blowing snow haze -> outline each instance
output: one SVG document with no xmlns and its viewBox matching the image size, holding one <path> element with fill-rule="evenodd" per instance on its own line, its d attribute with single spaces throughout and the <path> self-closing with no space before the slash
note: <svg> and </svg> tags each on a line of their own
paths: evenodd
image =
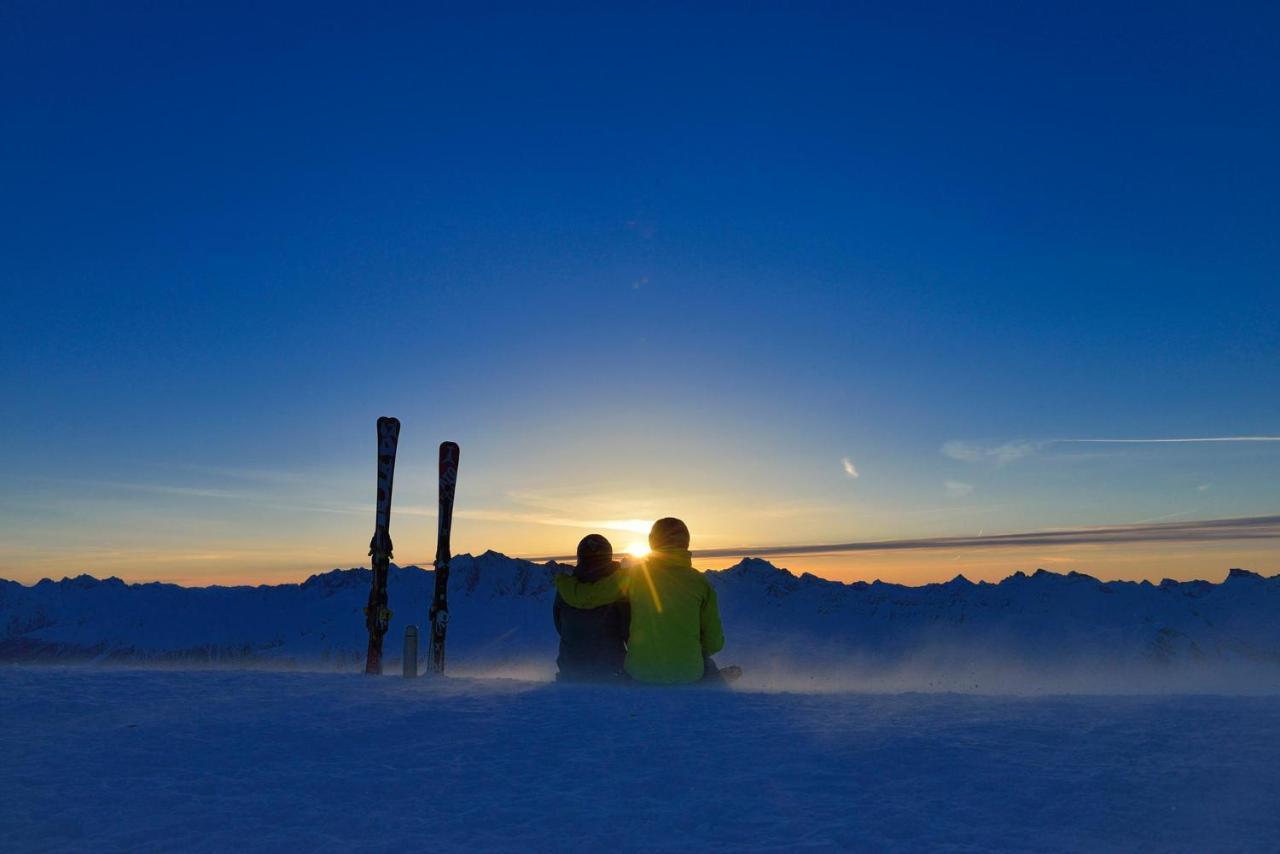
<svg viewBox="0 0 1280 854">
<path fill-rule="evenodd" d="M 707 575 L 717 589 L 728 634 L 727 659 L 747 665 L 747 686 L 812 691 L 839 688 L 997 692 L 1179 690 L 1280 691 L 1280 580 L 1233 568 L 1222 583 L 1165 581 L 1161 583 L 1104 582 L 1081 574 L 1020 573 L 997 584 L 974 583 L 961 576 L 939 585 L 909 587 L 879 582 L 846 584 L 789 572 L 763 560 L 751 558 Z M 349 568 L 312 576 L 301 584 L 227 588 L 186 588 L 164 584 L 130 584 L 84 576 L 26 586 L 0 581 L 0 661 L 357 670 L 366 637 L 361 611 L 369 590 L 370 570 Z M 557 638 L 550 617 L 555 567 L 488 553 L 455 557 L 451 582 L 451 658 L 460 673 L 547 677 L 553 673 Z M 406 624 L 424 621 L 434 573 L 415 567 L 392 567 L 388 587 L 393 616 L 388 638 L 389 670 L 398 670 L 399 642 Z"/>
</svg>

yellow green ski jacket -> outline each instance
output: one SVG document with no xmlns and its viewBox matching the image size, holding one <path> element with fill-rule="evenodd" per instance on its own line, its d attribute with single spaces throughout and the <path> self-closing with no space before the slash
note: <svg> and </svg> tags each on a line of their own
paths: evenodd
<svg viewBox="0 0 1280 854">
<path fill-rule="evenodd" d="M 630 633 L 624 670 L 639 682 L 670 684 L 695 682 L 703 677 L 703 658 L 723 649 L 724 639 L 715 590 L 700 572 L 692 568 L 690 552 L 683 550 L 665 550 L 653 553 L 641 563 L 592 583 L 585 583 L 567 575 L 556 575 L 555 585 L 564 602 L 575 608 L 596 608 L 624 598 L 631 604 Z"/>
</svg>

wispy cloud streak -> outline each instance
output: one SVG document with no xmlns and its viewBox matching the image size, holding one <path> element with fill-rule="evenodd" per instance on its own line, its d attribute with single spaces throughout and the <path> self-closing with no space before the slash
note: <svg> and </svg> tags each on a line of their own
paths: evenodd
<svg viewBox="0 0 1280 854">
<path fill-rule="evenodd" d="M 953 459 L 966 462 L 985 461 L 1003 465 L 1033 454 L 1047 443 L 1043 442 L 1011 441 L 996 445 L 985 445 L 957 440 L 945 442 L 942 448 L 943 454 Z"/>
<path fill-rule="evenodd" d="M 1258 435 L 1241 436 L 1178 437 L 1084 438 L 1072 437 L 1047 439 L 1034 441 L 1024 440 L 1007 441 L 996 444 L 951 440 L 943 444 L 941 450 L 943 455 L 962 462 L 986 462 L 1003 465 L 1034 455 L 1047 448 L 1058 445 L 1073 444 L 1131 444 L 1135 445 L 1166 444 L 1268 443 L 1280 441 L 1280 436 Z"/>
<path fill-rule="evenodd" d="M 694 551 L 696 557 L 713 557 L 780 556 L 810 554 L 832 554 L 879 551 L 946 549 L 972 549 L 1089 544 L 1121 544 L 1150 542 L 1177 543 L 1280 539 L 1280 515 L 1201 520 L 1156 524 L 1139 524 L 1052 530 L 980 536 L 923 538 L 842 543 L 711 549 Z"/>
<path fill-rule="evenodd" d="M 1280 442 L 1280 436 L 1220 436 L 1218 437 L 1176 437 L 1144 438 L 1068 438 L 1052 440 L 1049 444 L 1176 444 L 1212 443 L 1251 442 Z"/>
<path fill-rule="evenodd" d="M 972 550 L 1013 547 L 1095 544 L 1223 542 L 1280 539 L 1280 515 L 1198 520 L 1158 524 L 1138 523 L 1122 525 L 1067 529 L 1053 529 L 1027 532 L 959 537 L 942 537 L 836 543 L 706 549 L 692 551 L 694 556 L 703 558 L 787 556 L 810 554 L 835 554 L 860 552 L 945 549 Z M 574 554 L 527 558 L 534 561 L 575 560 Z"/>
</svg>

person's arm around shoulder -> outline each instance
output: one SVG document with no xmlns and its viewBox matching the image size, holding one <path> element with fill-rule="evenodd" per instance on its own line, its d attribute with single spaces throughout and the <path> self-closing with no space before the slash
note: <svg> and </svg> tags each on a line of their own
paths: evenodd
<svg viewBox="0 0 1280 854">
<path fill-rule="evenodd" d="M 561 611 L 563 604 L 563 600 L 557 592 L 553 605 L 553 619 L 557 634 L 562 636 L 561 621 Z"/>
<path fill-rule="evenodd" d="M 631 613 L 631 606 L 628 599 L 622 599 L 615 604 L 618 611 L 618 617 L 622 632 L 624 642 L 629 642 L 629 632 Z"/>
<path fill-rule="evenodd" d="M 700 621 L 701 625 L 701 642 L 704 655 L 711 656 L 718 652 L 723 648 L 725 640 L 718 605 L 718 597 L 714 587 L 707 583 L 707 594 L 701 605 Z"/>
<path fill-rule="evenodd" d="M 585 583 L 567 574 L 557 574 L 554 579 L 555 586 L 561 598 L 571 607 L 582 609 L 594 608 L 609 604 L 626 596 L 628 573 L 624 571 L 619 571 L 595 582 Z"/>
</svg>

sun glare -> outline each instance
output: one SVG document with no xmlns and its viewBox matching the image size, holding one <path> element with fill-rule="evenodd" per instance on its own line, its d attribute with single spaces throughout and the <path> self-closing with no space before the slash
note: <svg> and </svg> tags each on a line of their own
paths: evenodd
<svg viewBox="0 0 1280 854">
<path fill-rule="evenodd" d="M 637 558 L 642 558 L 646 556 L 650 550 L 647 544 L 642 542 L 637 541 L 629 545 L 626 552 L 631 556 Z"/>
</svg>

